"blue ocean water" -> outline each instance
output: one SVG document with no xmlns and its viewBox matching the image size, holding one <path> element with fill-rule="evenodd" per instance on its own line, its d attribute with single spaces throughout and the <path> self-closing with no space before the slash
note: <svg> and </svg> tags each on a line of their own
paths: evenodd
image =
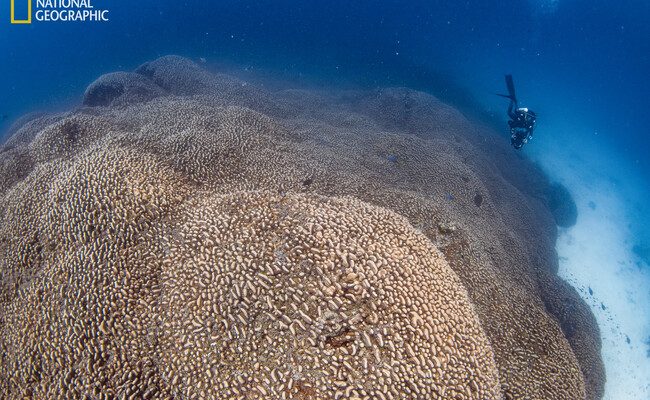
<svg viewBox="0 0 650 400">
<path fill-rule="evenodd" d="M 140 64 L 165 54 L 179 54 L 246 74 L 260 74 L 309 85 L 332 86 L 369 86 L 404 85 L 430 92 L 460 108 L 467 115 L 506 132 L 505 115 L 507 101 L 494 95 L 504 91 L 503 74 L 513 73 L 521 102 L 538 112 L 539 119 L 535 137 L 522 151 L 540 163 L 551 175 L 574 191 L 583 215 L 607 202 L 613 192 L 623 208 L 612 224 L 624 230 L 624 245 L 634 253 L 636 268 L 646 268 L 650 261 L 650 207 L 645 203 L 650 194 L 650 3 L 644 0 L 605 1 L 569 0 L 444 1 L 325 1 L 305 2 L 282 0 L 244 1 L 226 0 L 218 2 L 143 0 L 136 3 L 116 0 L 94 0 L 92 5 L 110 10 L 110 22 L 42 23 L 12 26 L 9 22 L 9 0 L 4 0 L 0 6 L 0 132 L 4 132 L 15 119 L 30 111 L 67 109 L 79 103 L 85 87 L 99 75 L 116 70 L 132 70 Z"/>
<path fill-rule="evenodd" d="M 468 97 L 476 98 L 497 117 L 502 116 L 503 101 L 490 95 L 503 89 L 502 74 L 514 73 L 520 94 L 542 114 L 541 123 L 550 128 L 558 119 L 576 121 L 578 132 L 556 132 L 548 128 L 541 133 L 561 141 L 567 136 L 598 133 L 598 138 L 584 137 L 607 143 L 628 156 L 644 173 L 650 169 L 645 152 L 650 147 L 648 102 L 650 59 L 650 5 L 644 1 L 531 0 L 495 2 L 473 1 L 369 2 L 222 1 L 207 6 L 205 2 L 141 1 L 137 6 L 117 0 L 95 0 L 94 6 L 110 9 L 110 22 L 45 23 L 26 25 L 9 25 L 9 0 L 0 9 L 2 22 L 0 83 L 4 91 L 0 111 L 8 117 L 4 124 L 27 110 L 76 100 L 86 84 L 103 72 L 131 68 L 158 55 L 175 53 L 283 73 L 287 76 L 333 81 L 344 79 L 368 84 L 399 83 L 448 94 L 458 104 L 473 105 Z"/>
</svg>

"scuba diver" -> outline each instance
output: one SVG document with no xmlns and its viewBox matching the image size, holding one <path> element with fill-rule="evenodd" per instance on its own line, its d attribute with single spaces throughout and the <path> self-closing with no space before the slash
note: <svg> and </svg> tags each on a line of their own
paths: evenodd
<svg viewBox="0 0 650 400">
<path fill-rule="evenodd" d="M 537 116 L 535 112 L 524 107 L 518 107 L 512 75 L 505 75 L 506 83 L 509 95 L 498 94 L 501 96 L 510 99 L 510 103 L 508 109 L 508 116 L 512 119 L 507 122 L 510 128 L 512 146 L 516 149 L 521 149 L 528 141 L 532 139 L 533 130 L 535 126 Z"/>
</svg>

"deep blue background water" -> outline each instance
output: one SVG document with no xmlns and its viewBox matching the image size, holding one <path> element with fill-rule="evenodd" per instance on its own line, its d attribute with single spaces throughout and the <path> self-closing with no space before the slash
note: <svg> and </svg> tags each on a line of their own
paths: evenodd
<svg viewBox="0 0 650 400">
<path fill-rule="evenodd" d="M 462 108 L 467 114 L 501 126 L 507 102 L 492 94 L 503 91 L 503 73 L 514 73 L 520 99 L 541 115 L 537 135 L 573 146 L 596 143 L 623 158 L 630 169 L 641 175 L 645 186 L 650 180 L 648 153 L 650 146 L 650 2 L 643 0 L 604 1 L 584 0 L 422 1 L 349 1 L 334 0 L 309 2 L 281 0 L 242 1 L 222 0 L 209 5 L 207 1 L 93 0 L 94 7 L 110 9 L 110 23 L 40 23 L 13 26 L 9 24 L 9 0 L 0 0 L 0 114 L 9 116 L 0 126 L 2 132 L 11 121 L 27 111 L 64 108 L 79 102 L 85 86 L 102 73 L 123 69 L 129 70 L 159 55 L 175 53 L 245 70 L 263 71 L 290 81 L 326 85 L 359 85 L 376 86 L 403 84 L 430 91 Z"/>
</svg>

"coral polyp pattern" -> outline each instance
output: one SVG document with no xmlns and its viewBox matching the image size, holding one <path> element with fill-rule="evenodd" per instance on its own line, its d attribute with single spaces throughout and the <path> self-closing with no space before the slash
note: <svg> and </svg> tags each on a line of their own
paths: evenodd
<svg viewBox="0 0 650 400">
<path fill-rule="evenodd" d="M 106 74 L 87 88 L 82 107 L 66 113 L 31 116 L 18 122 L 0 152 L 0 398 L 95 399 L 126 398 L 183 399 L 600 399 L 604 382 L 599 333 L 591 313 L 574 290 L 556 277 L 555 220 L 546 198 L 552 186 L 533 164 L 510 153 L 507 143 L 432 96 L 404 88 L 334 91 L 281 90 L 270 92 L 226 74 L 209 72 L 183 57 L 168 56 L 145 64 L 135 71 Z M 511 168 L 525 170 L 535 184 L 519 182 Z"/>
</svg>

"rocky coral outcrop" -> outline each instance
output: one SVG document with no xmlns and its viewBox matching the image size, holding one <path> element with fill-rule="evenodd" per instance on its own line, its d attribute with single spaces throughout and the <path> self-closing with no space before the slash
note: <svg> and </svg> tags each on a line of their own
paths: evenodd
<svg viewBox="0 0 650 400">
<path fill-rule="evenodd" d="M 90 85 L 87 88 L 84 95 L 83 104 L 89 106 L 117 106 L 130 104 L 139 102 L 148 101 L 156 97 L 165 95 L 165 91 L 148 78 L 140 74 L 129 72 L 116 72 L 103 75 Z"/>
<path fill-rule="evenodd" d="M 18 153 L 30 168 L 1 168 L 0 309 L 2 396 L 12 398 L 51 392 L 51 397 L 74 398 L 110 392 L 116 396 L 294 398 L 359 398 L 560 399 L 599 399 L 604 382 L 598 327 L 575 291 L 556 277 L 557 257 L 553 248 L 557 228 L 544 196 L 548 181 L 531 163 L 512 155 L 507 142 L 473 124 L 434 97 L 406 89 L 331 93 L 294 90 L 268 93 L 229 77 L 210 74 L 184 58 L 172 56 L 145 64 L 137 71 L 171 94 L 117 107 L 94 107 L 63 116 L 42 126 L 33 122 L 29 140 L 0 155 L 0 165 L 18 166 Z M 524 181 L 507 166 L 527 173 Z"/>
<path fill-rule="evenodd" d="M 554 183 L 548 186 L 547 193 L 546 192 L 548 206 L 552 213 L 558 226 L 563 227 L 572 227 L 577 221 L 578 213 L 576 204 L 571 195 L 566 187 L 558 183 Z"/>
</svg>

